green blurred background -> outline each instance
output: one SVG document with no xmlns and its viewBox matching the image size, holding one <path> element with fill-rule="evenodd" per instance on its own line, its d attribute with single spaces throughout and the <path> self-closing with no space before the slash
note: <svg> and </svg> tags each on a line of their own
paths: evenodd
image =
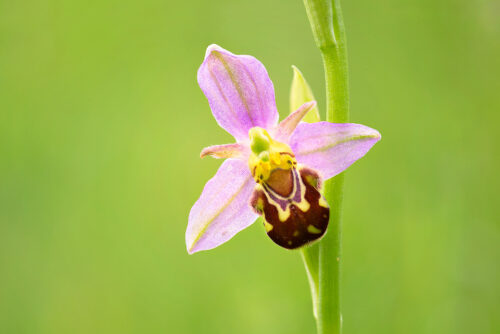
<svg viewBox="0 0 500 334">
<path fill-rule="evenodd" d="M 292 63 L 300 68 L 314 89 L 321 111 L 325 110 L 321 59 L 315 46 L 301 0 L 140 1 L 0 0 L 0 333 L 315 333 L 308 285 L 299 254 L 279 248 L 270 241 L 258 223 L 217 249 L 188 256 L 185 250 L 184 235 L 189 209 L 221 161 L 198 159 L 202 147 L 231 141 L 231 137 L 217 126 L 195 79 L 207 45 L 214 42 L 236 53 L 254 55 L 265 64 L 276 87 L 277 103 L 283 117 L 287 112 Z M 343 1 L 349 51 L 352 120 L 381 131 L 384 139 L 347 173 L 343 233 L 344 252 L 342 297 L 345 333 L 500 333 L 499 242 L 499 178 L 500 44 L 499 3 L 493 0 L 381 0 Z"/>
</svg>

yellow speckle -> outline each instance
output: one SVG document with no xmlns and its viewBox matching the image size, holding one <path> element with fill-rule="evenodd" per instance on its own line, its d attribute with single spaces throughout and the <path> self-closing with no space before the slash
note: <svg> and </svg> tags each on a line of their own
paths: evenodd
<svg viewBox="0 0 500 334">
<path fill-rule="evenodd" d="M 292 245 L 292 241 L 288 241 L 288 245 Z"/>
<path fill-rule="evenodd" d="M 321 233 L 321 230 L 312 225 L 308 225 L 307 229 L 309 233 L 313 234 L 317 234 Z"/>
<path fill-rule="evenodd" d="M 284 222 L 289 218 L 290 214 L 290 210 L 288 206 L 284 212 L 278 204 L 274 205 L 278 208 L 278 214 L 279 220 L 282 222 Z"/>
<path fill-rule="evenodd" d="M 310 205 L 308 201 L 304 198 L 305 191 L 305 187 L 301 187 L 304 189 L 302 191 L 303 193 L 301 197 L 302 197 L 300 202 L 295 203 L 295 204 L 301 211 L 306 212 L 310 209 Z"/>
<path fill-rule="evenodd" d="M 306 175 L 306 177 L 305 178 L 307 183 L 315 188 L 318 188 L 318 179 L 310 175 Z"/>
<path fill-rule="evenodd" d="M 266 232 L 270 232 L 273 228 L 273 225 L 272 225 L 266 221 L 264 219 L 264 224 L 266 231 Z"/>
<path fill-rule="evenodd" d="M 296 237 L 300 234 L 298 230 L 296 230 L 295 232 L 294 230 L 293 236 Z"/>
<path fill-rule="evenodd" d="M 281 206 L 272 199 L 266 191 L 265 193 L 266 197 L 269 203 L 275 207 L 278 211 L 278 220 L 279 218 L 280 222 L 284 222 L 289 218 L 291 214 L 290 210 L 290 206 L 287 206 L 285 210 L 282 210 Z M 260 189 L 264 189 L 262 187 L 262 185 Z"/>
<path fill-rule="evenodd" d="M 264 209 L 264 200 L 263 202 L 262 198 L 258 198 L 257 202 L 255 206 L 255 208 L 257 211 L 262 213 Z"/>
<path fill-rule="evenodd" d="M 318 202 L 319 205 L 323 207 L 327 208 L 329 207 L 327 202 L 326 201 L 323 196 L 321 196 Z"/>
</svg>

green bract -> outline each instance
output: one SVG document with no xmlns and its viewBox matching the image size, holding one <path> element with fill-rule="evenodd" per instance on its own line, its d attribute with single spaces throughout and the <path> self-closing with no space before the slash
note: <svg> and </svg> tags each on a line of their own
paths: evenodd
<svg viewBox="0 0 500 334">
<path fill-rule="evenodd" d="M 293 70 L 293 78 L 291 87 L 290 98 L 290 113 L 292 113 L 305 103 L 308 102 L 315 101 L 315 99 L 311 89 L 301 72 L 296 66 L 292 66 Z M 303 119 L 302 121 L 310 123 L 316 122 L 320 122 L 320 117 L 318 108 L 316 106 L 310 110 Z"/>
</svg>

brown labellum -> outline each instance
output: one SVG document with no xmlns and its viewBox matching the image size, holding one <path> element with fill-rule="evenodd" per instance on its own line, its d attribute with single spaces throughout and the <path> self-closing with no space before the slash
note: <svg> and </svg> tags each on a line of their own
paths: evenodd
<svg viewBox="0 0 500 334">
<path fill-rule="evenodd" d="M 257 185 L 251 200 L 251 204 L 258 213 L 263 215 L 267 233 L 274 242 L 287 249 L 294 249 L 305 245 L 321 238 L 327 230 L 329 215 L 329 208 L 325 200 L 319 191 L 320 181 L 318 174 L 309 168 L 299 166 L 298 168 L 284 169 L 277 169 L 273 171 L 268 179 L 261 184 Z"/>
</svg>

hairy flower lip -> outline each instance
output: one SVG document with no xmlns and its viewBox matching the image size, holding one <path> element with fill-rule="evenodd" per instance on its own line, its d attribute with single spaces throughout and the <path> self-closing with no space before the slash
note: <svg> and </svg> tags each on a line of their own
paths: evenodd
<svg viewBox="0 0 500 334">
<path fill-rule="evenodd" d="M 258 216 L 248 204 L 255 184 L 247 164 L 248 157 L 251 153 L 248 131 L 256 126 L 268 131 L 271 137 L 289 146 L 294 154 L 298 163 L 314 170 L 327 179 L 341 172 L 367 153 L 381 137 L 379 132 L 363 125 L 351 123 L 337 124 L 325 122 L 309 123 L 301 123 L 302 118 L 316 105 L 315 101 L 307 102 L 278 124 L 278 115 L 275 102 L 274 88 L 265 68 L 255 57 L 244 55 L 236 55 L 212 43 L 207 49 L 204 60 L 198 71 L 198 82 L 208 101 L 213 114 L 218 124 L 235 138 L 236 142 L 232 144 L 209 146 L 201 151 L 200 157 L 210 156 L 225 159 L 213 178 L 208 181 L 200 196 L 191 209 L 186 232 L 186 244 L 189 254 L 214 248 L 227 241 L 240 231 L 252 224 Z"/>
</svg>

